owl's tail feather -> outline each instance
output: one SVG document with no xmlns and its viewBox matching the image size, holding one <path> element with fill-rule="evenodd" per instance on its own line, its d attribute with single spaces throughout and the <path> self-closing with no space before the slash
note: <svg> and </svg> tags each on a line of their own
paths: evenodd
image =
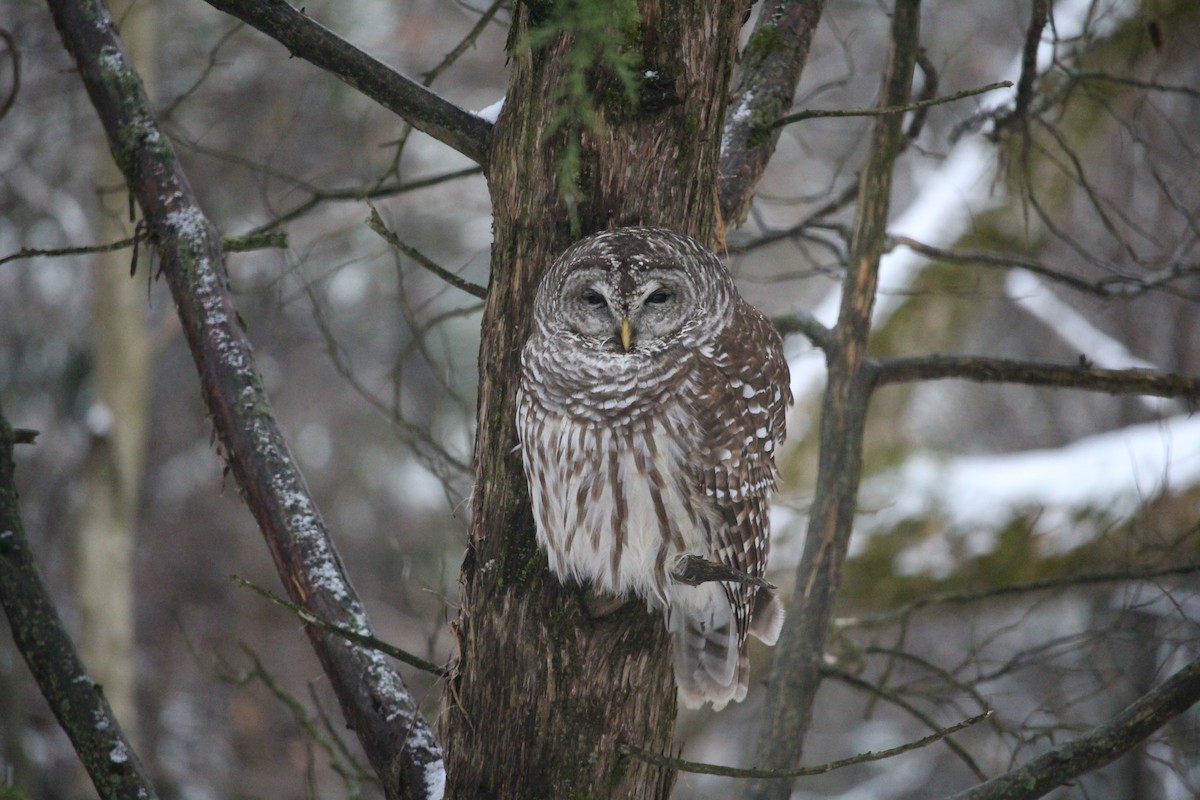
<svg viewBox="0 0 1200 800">
<path fill-rule="evenodd" d="M 712 702 L 714 710 L 720 710 L 731 701 L 740 702 L 746 698 L 749 678 L 749 661 L 744 640 L 739 644 L 736 624 L 726 596 L 710 589 L 712 593 L 706 605 L 703 601 L 686 609 L 676 607 L 668 617 L 668 627 L 674 636 L 674 667 L 681 700 L 688 708 L 698 708 L 707 702 Z M 773 591 L 761 586 L 756 592 L 748 631 L 768 645 L 775 644 L 781 631 L 784 615 L 782 602 Z"/>
<path fill-rule="evenodd" d="M 749 626 L 749 632 L 768 645 L 776 645 L 784 620 L 784 608 L 781 601 L 774 591 L 761 587 L 756 590 Z"/>
<path fill-rule="evenodd" d="M 749 664 L 744 646 L 739 648 L 736 627 L 730 614 L 723 621 L 681 615 L 674 620 L 674 665 L 680 696 L 685 706 L 697 709 L 706 702 L 711 702 L 715 710 L 721 710 L 729 701 L 742 701 L 748 691 Z"/>
</svg>

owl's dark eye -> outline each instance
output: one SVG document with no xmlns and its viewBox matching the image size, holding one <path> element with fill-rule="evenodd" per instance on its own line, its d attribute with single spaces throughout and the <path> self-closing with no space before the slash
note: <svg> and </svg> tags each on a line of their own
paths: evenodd
<svg viewBox="0 0 1200 800">
<path fill-rule="evenodd" d="M 659 289 L 649 295 L 645 300 L 645 304 L 662 304 L 671 299 L 672 293 L 663 289 Z"/>
<path fill-rule="evenodd" d="M 605 305 L 606 301 L 602 295 L 594 290 L 588 289 L 581 296 L 581 300 L 588 305 L 595 307 L 599 307 Z"/>
</svg>

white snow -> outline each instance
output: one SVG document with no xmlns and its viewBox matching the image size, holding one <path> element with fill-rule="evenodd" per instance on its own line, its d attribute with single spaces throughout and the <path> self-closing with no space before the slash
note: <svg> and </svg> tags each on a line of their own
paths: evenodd
<svg viewBox="0 0 1200 800">
<path fill-rule="evenodd" d="M 504 97 L 501 97 L 500 99 L 480 110 L 473 112 L 476 116 L 494 124 L 497 120 L 504 103 Z"/>
<path fill-rule="evenodd" d="M 955 566 L 952 543 L 959 545 L 958 555 L 969 557 L 989 552 L 995 547 L 995 533 L 1022 513 L 1030 516 L 1044 552 L 1062 552 L 1086 543 L 1098 532 L 1099 524 L 1090 524 L 1083 513 L 1103 514 L 1109 522 L 1129 519 L 1148 499 L 1164 492 L 1200 484 L 1200 417 L 1177 416 L 1157 422 L 1143 424 L 1087 437 L 1060 449 L 1028 451 L 1014 454 L 941 458 L 929 452 L 916 453 L 894 471 L 866 480 L 861 493 L 859 531 L 853 546 L 857 553 L 871 534 L 886 531 L 906 520 L 935 517 L 943 520 L 945 529 L 902 555 L 895 567 L 902 573 L 926 572 L 939 577 Z"/>
<path fill-rule="evenodd" d="M 1019 514 L 1033 514 L 1048 551 L 1071 549 L 1096 534 L 1094 528 L 1073 515 L 1098 508 L 1112 519 L 1127 518 L 1155 493 L 1200 484 L 1200 420 L 1177 417 L 1090 437 L 1061 449 L 989 456 L 942 457 L 928 452 L 915 454 L 894 471 L 863 482 L 858 523 L 863 532 L 852 539 L 852 550 L 860 550 L 870 533 L 890 529 L 900 521 L 938 515 L 948 529 L 901 556 L 897 567 L 901 572 L 949 570 L 955 558 L 989 552 L 995 545 L 995 532 Z M 1003 189 L 993 178 L 998 153 L 982 133 L 961 138 L 940 166 L 921 177 L 915 197 L 890 223 L 889 232 L 940 247 L 952 247 L 980 215 L 1004 201 Z M 1007 281 L 1008 295 L 1093 363 L 1106 368 L 1152 367 L 1056 298 L 1033 274 L 1014 270 Z M 1060 0 L 1054 5 L 1054 40 L 1048 34 L 1039 51 L 1039 70 L 1049 67 L 1057 47 L 1067 51 L 1086 27 L 1093 38 L 1107 35 L 1136 10 L 1136 4 L 1123 0 L 1094 4 L 1089 0 Z M 880 326 L 900 305 L 929 259 L 903 247 L 883 255 L 873 325 Z M 825 361 L 796 335 L 786 343 L 797 410 L 788 421 L 793 441 L 802 437 L 810 422 L 803 399 L 821 390 L 825 377 Z M 798 557 L 804 513 L 775 504 L 773 524 L 785 544 L 777 550 L 776 568 Z M 836 324 L 842 293 L 837 286 L 812 311 L 817 320 L 830 327 Z M 979 106 L 986 112 L 1014 102 L 1016 86 L 982 95 Z M 1019 54 L 1001 76 L 1015 83 L 1020 74 Z M 1175 410 L 1169 403 L 1146 397 L 1151 407 Z M 1058 52 L 1056 57 L 1070 61 L 1070 53 Z"/>
</svg>

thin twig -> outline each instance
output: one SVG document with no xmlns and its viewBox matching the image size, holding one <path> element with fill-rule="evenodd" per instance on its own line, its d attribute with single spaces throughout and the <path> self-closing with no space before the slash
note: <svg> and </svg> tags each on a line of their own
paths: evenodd
<svg viewBox="0 0 1200 800">
<path fill-rule="evenodd" d="M 778 128 L 796 122 L 814 118 L 867 117 L 882 116 L 913 111 L 952 102 L 998 89 L 1012 87 L 1011 81 L 1000 81 L 980 87 L 965 90 L 941 97 L 884 107 L 817 110 L 806 110 L 787 115 L 776 120 L 769 127 Z"/>
<path fill-rule="evenodd" d="M 1164 84 L 1152 81 L 1148 81 L 1126 76 L 1121 76 L 1100 72 L 1079 72 L 1068 74 L 1071 79 L 1077 81 L 1085 81 L 1089 80 L 1114 82 L 1135 88 L 1159 92 L 1183 94 L 1195 98 L 1200 98 L 1200 90 L 1192 86 L 1182 85 Z"/>
<path fill-rule="evenodd" d="M 1061 387 L 1108 393 L 1114 395 L 1137 395 L 1187 399 L 1194 402 L 1200 400 L 1200 378 L 1146 369 L 1102 369 L 1092 366 L 1083 353 L 1078 365 L 1066 365 L 987 357 L 934 355 L 891 359 L 873 363 L 875 386 L 933 380 L 956 379 L 993 383 L 1018 383 L 1028 385 Z"/>
<path fill-rule="evenodd" d="M 303 607 L 279 596 L 267 589 L 235 575 L 229 579 L 237 586 L 250 589 L 271 602 L 289 610 L 304 622 L 341 637 L 347 640 L 385 654 L 401 662 L 443 678 L 450 673 L 447 669 L 394 646 L 372 635 L 364 634 L 321 618 Z"/>
<path fill-rule="evenodd" d="M 8 95 L 0 106 L 0 120 L 5 117 L 14 104 L 19 92 L 21 79 L 21 63 L 20 52 L 16 45 L 15 37 L 6 29 L 0 29 L 0 36 L 5 42 L 10 58 L 12 77 L 12 88 Z"/>
<path fill-rule="evenodd" d="M 0 265 L 13 261 L 42 257 L 58 257 L 93 254 L 116 251 L 133 246 L 138 242 L 137 237 L 129 237 L 105 244 L 57 248 L 25 248 L 0 258 Z M 243 252 L 259 249 L 288 247 L 286 233 L 277 231 L 239 235 L 227 235 L 221 237 L 221 247 L 224 252 Z"/>
<path fill-rule="evenodd" d="M 932 717 L 902 695 L 883 686 L 875 684 L 844 670 L 830 667 L 822 667 L 823 677 L 836 679 L 900 708 L 919 721 L 937 731 L 937 726 Z M 946 739 L 945 744 L 967 767 L 981 781 L 987 777 L 975 760 L 963 747 L 953 740 Z M 991 712 L 985 712 L 982 718 Z"/>
<path fill-rule="evenodd" d="M 820 765 L 790 769 L 771 770 L 767 769 L 745 769 L 685 760 L 662 755 L 629 745 L 618 745 L 621 752 L 649 763 L 673 768 L 684 772 L 715 775 L 734 778 L 750 778 L 763 779 L 810 776 L 823 774 L 849 766 L 890 758 L 934 743 L 990 717 L 995 712 L 989 710 L 914 741 L 881 751 L 871 751 Z"/>
<path fill-rule="evenodd" d="M 1133 748 L 1170 720 L 1186 711 L 1200 699 L 1200 659 L 1193 661 L 1127 707 L 1109 721 L 1096 727 L 1079 737 L 1040 755 L 1021 766 L 979 785 L 953 796 L 950 800 L 1029 800 L 1040 797 L 1077 776 L 1105 765 Z"/>
<path fill-rule="evenodd" d="M 251 233 L 259 233 L 276 228 L 301 216 L 324 202 L 331 201 L 355 201 L 370 200 L 393 196 L 433 186 L 456 179 L 482 174 L 482 168 L 475 166 L 408 181 L 383 184 L 378 183 L 368 187 L 354 187 L 346 189 L 312 191 L 309 198 L 270 221 L 254 229 Z"/>
<path fill-rule="evenodd" d="M 1102 572 L 1039 580 L 1025 583 L 996 586 L 978 590 L 946 592 L 930 594 L 903 605 L 877 614 L 835 619 L 835 625 L 840 628 L 876 627 L 891 624 L 929 606 L 967 604 L 1008 596 L 1098 584 L 1153 580 L 1160 578 L 1200 573 L 1200 562 L 1184 565 L 1137 571 L 1124 571 Z"/>
<path fill-rule="evenodd" d="M 371 213 L 367 221 L 367 226 L 395 248 L 411 258 L 424 268 L 454 287 L 459 289 L 478 298 L 487 299 L 487 289 L 464 279 L 442 267 L 403 241 L 387 227 L 375 208 L 371 206 Z"/>
<path fill-rule="evenodd" d="M 430 70 L 422 74 L 422 84 L 429 87 L 442 72 L 455 62 L 468 48 L 472 46 L 495 15 L 507 4 L 509 0 L 494 0 L 491 6 L 486 9 L 469 32 L 464 37 L 443 59 L 440 63 Z"/>
</svg>

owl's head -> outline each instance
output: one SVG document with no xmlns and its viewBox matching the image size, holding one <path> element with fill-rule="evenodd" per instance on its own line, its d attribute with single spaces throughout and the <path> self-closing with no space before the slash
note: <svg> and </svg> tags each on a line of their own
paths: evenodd
<svg viewBox="0 0 1200 800">
<path fill-rule="evenodd" d="M 577 242 L 557 259 L 542 280 L 535 303 L 534 322 L 545 335 L 571 337 L 577 345 L 589 350 L 618 354 L 653 355 L 678 343 L 693 346 L 705 343 L 720 333 L 729 318 L 735 292 L 730 275 L 715 256 L 693 239 L 659 227 L 628 227 L 598 233 Z"/>
</svg>

